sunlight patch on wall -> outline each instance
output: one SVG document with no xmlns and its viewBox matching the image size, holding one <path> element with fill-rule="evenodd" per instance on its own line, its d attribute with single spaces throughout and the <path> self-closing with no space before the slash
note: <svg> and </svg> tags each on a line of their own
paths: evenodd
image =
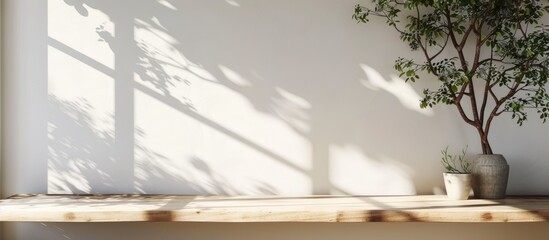
<svg viewBox="0 0 549 240">
<path fill-rule="evenodd" d="M 84 102 L 90 105 L 89 112 L 94 123 L 95 128 L 99 130 L 113 130 L 114 96 L 114 80 L 109 76 L 56 49 L 52 47 L 48 47 L 48 62 L 50 63 L 48 69 L 48 94 L 64 101 Z"/>
<path fill-rule="evenodd" d="M 135 186 L 141 193 L 193 193 L 200 192 L 193 186 L 199 186 L 195 182 L 193 176 L 188 174 L 192 168 L 186 160 L 193 154 L 193 150 L 202 140 L 200 132 L 196 133 L 193 129 L 196 129 L 196 125 L 191 119 L 172 107 L 168 106 L 158 99 L 150 96 L 140 91 L 135 91 L 135 123 L 136 129 L 134 135 L 135 140 L 134 151 L 135 161 L 134 166 L 135 180 Z"/>
<path fill-rule="evenodd" d="M 68 5 L 64 0 L 48 0 L 48 36 L 92 59 L 112 69 L 114 68 L 114 54 L 106 41 L 113 37 L 114 29 L 114 25 L 110 20 L 109 16 L 99 10 L 91 8 L 85 8 L 86 14 L 82 15 L 80 11 L 75 11 L 75 6 Z M 85 6 L 76 6 L 82 8 Z"/>
<path fill-rule="evenodd" d="M 311 183 L 305 173 L 310 167 L 311 151 L 310 143 L 305 137 L 301 136 L 284 121 L 277 117 L 257 111 L 251 103 L 239 92 L 234 90 L 234 86 L 255 90 L 251 82 L 236 71 L 222 64 L 218 65 L 223 82 L 202 66 L 192 62 L 182 54 L 179 43 L 167 32 L 159 20 L 147 21 L 136 19 L 134 40 L 137 44 L 137 66 L 134 75 L 136 89 L 135 106 L 136 141 L 135 152 L 136 164 L 135 168 L 137 189 L 142 192 L 157 191 L 161 188 L 168 192 L 189 193 L 233 194 L 240 193 L 245 189 L 248 194 L 272 194 L 280 189 L 285 189 L 284 184 L 290 184 L 285 180 L 290 179 L 295 187 L 287 190 L 296 193 L 309 190 Z M 294 107 L 296 103 L 310 108 L 310 104 L 289 92 L 280 90 L 280 106 L 275 107 L 282 114 L 295 116 L 298 107 Z M 307 130 L 307 123 L 302 123 L 298 127 Z M 162 174 L 148 174 L 149 168 L 155 171 Z"/>
<path fill-rule="evenodd" d="M 156 193 L 161 192 L 187 194 L 296 194 L 310 189 L 310 180 L 302 171 L 278 161 L 266 150 L 240 135 L 238 131 L 227 128 L 195 112 L 180 108 L 174 108 L 166 105 L 163 101 L 140 91 L 136 91 L 135 96 L 136 107 L 135 112 L 136 135 L 135 160 L 136 187 L 143 193 Z M 288 184 L 292 184 L 292 188 L 286 188 Z"/>
<path fill-rule="evenodd" d="M 178 44 L 178 41 L 165 31 L 159 21 L 147 22 L 138 19 L 135 22 L 135 41 L 137 45 L 137 68 L 134 74 L 134 79 L 141 84 L 160 94 L 177 98 L 183 100 L 182 96 L 188 95 L 188 86 L 197 81 L 216 81 L 215 77 L 200 66 L 193 63 L 189 60 L 174 47 Z"/>
<path fill-rule="evenodd" d="M 202 81 L 193 84 L 191 98 L 198 112 L 207 118 L 234 132 L 241 138 L 252 143 L 251 149 L 261 149 L 258 154 L 275 156 L 280 161 L 293 165 L 301 171 L 308 171 L 311 167 L 312 151 L 311 143 L 305 134 L 309 131 L 308 116 L 305 111 L 293 102 L 297 97 L 290 97 L 291 93 L 286 94 L 290 99 L 280 96 L 270 99 L 273 104 L 270 108 L 271 113 L 265 113 L 257 110 L 247 97 L 223 85 Z M 256 94 L 260 94 L 268 89 L 261 89 L 266 86 L 250 86 L 242 91 L 252 91 Z M 301 100 L 300 104 L 307 104 Z"/>
<path fill-rule="evenodd" d="M 241 75 L 227 67 L 222 65 L 219 65 L 219 68 L 223 74 L 228 80 L 237 85 L 241 87 L 247 87 L 251 85 L 250 82 L 243 78 Z"/>
<path fill-rule="evenodd" d="M 228 4 L 235 7 L 239 7 L 240 5 L 241 4 L 234 0 L 225 0 Z"/>
<path fill-rule="evenodd" d="M 424 115 L 431 116 L 434 114 L 432 109 L 421 109 L 419 105 L 420 105 L 420 95 L 412 88 L 410 84 L 401 79 L 395 75 L 391 75 L 391 80 L 387 81 L 379 72 L 372 68 L 364 64 L 360 64 L 360 66 L 366 75 L 367 79 L 365 80 L 361 80 L 364 86 L 376 91 L 383 90 L 389 93 L 398 99 L 403 106 L 410 110 L 415 111 Z"/>
<path fill-rule="evenodd" d="M 281 97 L 285 99 L 289 102 L 295 105 L 299 108 L 304 109 L 309 109 L 313 106 L 308 101 L 301 97 L 289 92 L 288 91 L 278 87 L 275 88 L 276 92 L 280 94 Z"/>
<path fill-rule="evenodd" d="M 359 148 L 352 146 L 341 146 L 331 145 L 329 149 L 330 165 L 330 180 L 333 185 L 347 194 L 372 195 L 411 195 L 416 194 L 416 190 L 412 181 L 409 167 L 403 165 L 397 161 L 383 156 L 374 158 L 364 155 Z"/>
<path fill-rule="evenodd" d="M 158 3 L 169 9 L 176 11 L 178 10 L 173 4 L 166 0 L 157 0 Z"/>
<path fill-rule="evenodd" d="M 114 82 L 111 77 L 93 68 L 55 48 L 50 46 L 48 50 L 48 108 L 48 147 L 49 151 L 48 162 L 48 193 L 85 193 L 107 191 L 112 187 L 110 178 L 114 170 L 110 166 L 112 159 L 112 149 L 114 126 Z"/>
<path fill-rule="evenodd" d="M 299 132 L 304 134 L 311 132 L 310 118 L 307 112 L 309 110 L 312 108 L 311 104 L 303 98 L 276 86 L 275 91 L 278 93 L 279 97 L 273 99 L 273 111 L 283 120 L 288 124 L 294 128 Z"/>
<path fill-rule="evenodd" d="M 114 72 L 114 54 L 110 45 L 114 37 L 114 25 L 106 14 L 99 10 L 91 8 L 84 3 L 59 0 L 50 0 L 48 4 L 48 111 L 48 193 L 82 193 L 113 192 L 113 169 L 114 117 L 114 80 L 112 76 Z"/>
<path fill-rule="evenodd" d="M 64 160 L 57 162 L 61 159 L 68 157 L 64 153 L 60 152 L 59 149 L 48 146 L 48 152 L 50 160 L 48 163 L 48 193 L 62 194 L 83 193 L 89 193 L 92 189 L 88 180 L 83 175 L 81 169 L 82 166 L 89 163 L 82 159 Z M 56 135 L 57 127 L 49 123 L 48 129 L 50 140 L 56 139 Z M 62 144 L 67 148 L 71 148 L 70 144 L 72 144 L 69 140 Z"/>
</svg>

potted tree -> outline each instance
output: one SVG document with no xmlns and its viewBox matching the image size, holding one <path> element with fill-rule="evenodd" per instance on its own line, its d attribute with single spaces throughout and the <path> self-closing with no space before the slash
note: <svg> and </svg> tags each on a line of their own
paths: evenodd
<svg viewBox="0 0 549 240">
<path fill-rule="evenodd" d="M 441 162 L 446 171 L 443 174 L 444 182 L 448 198 L 454 200 L 468 200 L 470 193 L 472 184 L 471 165 L 465 158 L 466 154 L 466 148 L 462 151 L 461 155 L 452 155 L 448 153 L 448 147 L 441 151 L 442 155 Z"/>
<path fill-rule="evenodd" d="M 420 51 L 424 57 L 419 61 L 412 59 L 398 58 L 395 63 L 395 68 L 407 82 L 413 82 L 419 79 L 419 73 L 424 72 L 435 77 L 440 83 L 439 88 L 425 89 L 420 104 L 422 108 L 431 107 L 441 103 L 454 106 L 464 121 L 478 132 L 482 153 L 473 163 L 473 188 L 477 198 L 504 198 L 506 190 L 509 168 L 503 156 L 495 154 L 489 140 L 493 119 L 507 112 L 521 126 L 526 120 L 530 109 L 535 109 L 544 123 L 549 116 L 549 96 L 546 88 L 549 76 L 549 27 L 539 22 L 549 11 L 547 0 L 372 0 L 372 8 L 356 5 L 353 19 L 366 24 L 370 15 L 383 17 L 390 26 L 400 33 L 401 40 L 407 43 L 411 49 Z"/>
</svg>

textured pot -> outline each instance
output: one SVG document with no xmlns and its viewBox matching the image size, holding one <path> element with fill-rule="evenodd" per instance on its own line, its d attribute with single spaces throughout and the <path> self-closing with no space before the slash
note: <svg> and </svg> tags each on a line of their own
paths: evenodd
<svg viewBox="0 0 549 240">
<path fill-rule="evenodd" d="M 468 200 L 471 189 L 472 178 L 472 174 L 467 174 L 447 173 L 443 173 L 444 181 L 447 194 L 448 198 L 452 200 Z"/>
<path fill-rule="evenodd" d="M 477 155 L 473 161 L 472 171 L 473 179 L 473 189 L 475 198 L 486 199 L 501 199 L 505 197 L 509 173 L 509 166 L 503 156 L 499 154 L 487 155 L 480 154 L 482 155 Z"/>
</svg>

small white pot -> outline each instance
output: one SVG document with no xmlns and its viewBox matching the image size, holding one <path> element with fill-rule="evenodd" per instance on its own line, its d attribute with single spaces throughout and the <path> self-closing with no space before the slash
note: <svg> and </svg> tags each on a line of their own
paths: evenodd
<svg viewBox="0 0 549 240">
<path fill-rule="evenodd" d="M 468 200 L 471 189 L 472 175 L 470 174 L 443 173 L 446 190 L 449 199 L 454 200 Z"/>
</svg>

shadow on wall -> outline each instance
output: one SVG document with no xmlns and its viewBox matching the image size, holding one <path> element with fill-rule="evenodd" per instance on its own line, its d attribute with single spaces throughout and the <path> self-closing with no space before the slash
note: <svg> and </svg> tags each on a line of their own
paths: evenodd
<svg viewBox="0 0 549 240">
<path fill-rule="evenodd" d="M 112 155 L 110 155 L 114 140 L 113 132 L 99 131 L 94 131 L 94 119 L 88 112 L 91 107 L 84 99 L 77 102 L 70 102 L 57 99 L 55 96 L 49 96 L 49 112 L 51 116 L 48 127 L 48 132 L 49 144 L 48 149 L 49 153 L 48 172 L 48 189 L 60 192 L 81 193 L 95 192 L 93 188 L 98 188 L 104 191 L 115 191 L 112 176 L 115 175 L 116 170 L 108 167 L 109 162 L 115 161 Z M 92 182 L 97 185 L 91 185 Z"/>
<path fill-rule="evenodd" d="M 110 154 L 114 145 L 114 132 L 95 131 L 96 125 L 90 112 L 92 107 L 83 100 L 72 102 L 62 101 L 50 95 L 49 104 L 49 111 L 54 118 L 50 118 L 48 133 L 50 141 L 49 150 L 49 172 L 48 187 L 51 191 L 59 193 L 121 193 L 120 189 L 115 189 L 118 170 L 111 167 L 116 160 Z M 194 168 L 180 172 L 172 161 L 140 144 L 136 141 L 136 154 L 151 161 L 136 165 L 135 179 L 139 179 L 134 189 L 141 193 L 183 193 L 194 194 L 207 193 L 227 195 L 245 194 L 227 184 L 223 176 L 212 170 L 205 161 L 193 156 L 190 161 Z M 269 185 L 256 182 L 255 189 L 257 194 L 275 194 Z M 142 131 L 136 128 L 136 138 L 140 139 L 146 137 Z M 200 177 L 207 179 L 199 185 L 196 179 Z M 173 184 L 168 186 L 158 185 L 159 181 Z M 142 189 L 154 189 L 146 192 Z"/>
<path fill-rule="evenodd" d="M 425 169 L 439 168 L 435 150 L 448 143 L 446 127 L 434 113 L 418 111 L 418 93 L 390 74 L 395 53 L 389 53 L 377 46 L 384 45 L 389 35 L 376 25 L 368 31 L 350 19 L 355 1 L 302 1 L 289 3 L 268 1 L 189 1 L 141 0 L 126 4 L 120 1 L 57 0 L 48 2 L 50 53 L 59 57 L 49 59 L 50 85 L 49 193 L 92 192 L 110 193 L 117 192 L 207 194 L 312 194 L 344 193 L 355 194 L 405 194 L 428 193 L 441 182 L 439 174 L 419 174 Z M 74 83 L 88 74 L 79 70 L 79 65 L 99 77 L 86 80 L 85 97 L 68 94 L 82 85 Z M 380 32 L 379 36 L 371 36 L 374 31 Z"/>
</svg>

